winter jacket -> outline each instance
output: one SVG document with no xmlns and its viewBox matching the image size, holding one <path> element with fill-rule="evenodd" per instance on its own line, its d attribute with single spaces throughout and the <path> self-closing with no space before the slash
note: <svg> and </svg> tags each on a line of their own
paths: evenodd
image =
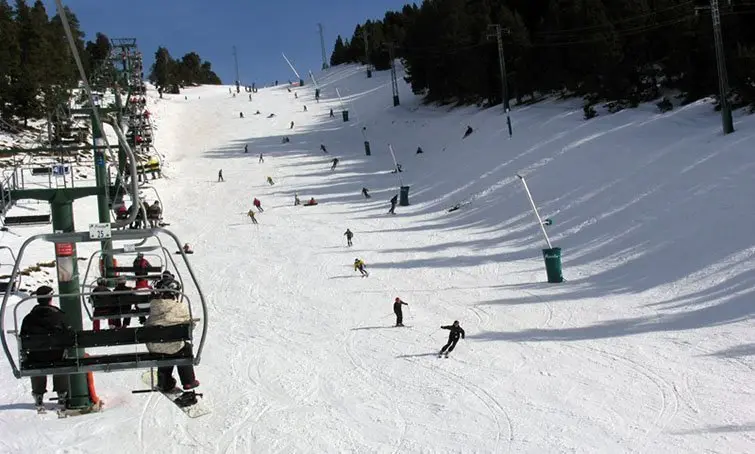
<svg viewBox="0 0 755 454">
<path fill-rule="evenodd" d="M 354 263 L 354 270 L 356 271 L 364 268 L 365 267 L 365 263 L 361 260 L 359 260 Z"/>
<path fill-rule="evenodd" d="M 147 276 L 148 274 L 147 268 L 151 266 L 149 262 L 144 258 L 138 258 L 133 261 L 133 266 L 136 270 L 134 274 L 137 276 Z"/>
<path fill-rule="evenodd" d="M 187 305 L 175 299 L 154 299 L 150 301 L 150 313 L 145 326 L 171 326 L 191 323 L 191 318 Z M 174 342 L 152 343 L 146 344 L 148 350 L 152 353 L 158 353 L 171 355 L 176 353 L 182 349 L 185 345 L 185 341 L 176 341 Z"/>
<path fill-rule="evenodd" d="M 396 205 L 398 201 L 398 195 L 394 195 L 393 199 L 392 197 L 390 201 L 390 202 L 392 205 Z"/>
<path fill-rule="evenodd" d="M 408 304 L 402 301 L 398 301 L 400 302 L 394 302 L 393 309 L 396 314 L 402 313 L 402 305 L 408 305 Z"/>
<path fill-rule="evenodd" d="M 160 206 L 155 204 L 152 205 L 147 208 L 147 214 L 149 219 L 160 219 L 162 214 L 162 210 Z M 222 178 L 222 171 L 220 175 Z"/>
<path fill-rule="evenodd" d="M 64 316 L 64 312 L 57 307 L 44 304 L 37 304 L 23 320 L 20 332 L 21 335 L 51 334 L 71 332 L 74 330 L 66 323 Z M 58 361 L 64 358 L 65 349 L 55 349 L 47 351 L 29 353 L 28 358 L 33 361 Z"/>
<path fill-rule="evenodd" d="M 463 340 L 465 337 L 465 333 L 463 329 L 459 326 L 449 325 L 446 326 L 441 326 L 442 329 L 446 329 L 450 330 L 449 337 L 449 341 L 453 340 L 457 341 L 460 335 Z"/>
<path fill-rule="evenodd" d="M 347 238 L 348 239 L 352 239 L 353 237 L 353 233 L 349 230 L 347 230 L 344 234 Z"/>
</svg>

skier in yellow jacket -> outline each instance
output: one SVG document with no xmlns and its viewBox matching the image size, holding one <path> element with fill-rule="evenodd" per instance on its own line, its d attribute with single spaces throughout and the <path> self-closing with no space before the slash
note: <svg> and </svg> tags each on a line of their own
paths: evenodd
<svg viewBox="0 0 755 454">
<path fill-rule="evenodd" d="M 365 268 L 365 262 L 358 258 L 355 258 L 354 265 L 354 270 L 357 271 L 357 270 L 361 272 L 362 277 L 368 277 L 369 275 Z"/>
</svg>

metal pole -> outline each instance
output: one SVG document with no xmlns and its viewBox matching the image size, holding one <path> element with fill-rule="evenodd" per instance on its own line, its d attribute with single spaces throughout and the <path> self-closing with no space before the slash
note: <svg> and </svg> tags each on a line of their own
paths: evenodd
<svg viewBox="0 0 755 454">
<path fill-rule="evenodd" d="M 502 37 L 502 30 L 500 25 L 496 24 L 488 26 L 495 31 L 487 36 L 494 36 L 497 40 L 499 59 L 502 95 L 502 104 L 507 118 L 507 122 L 509 137 L 511 138 L 513 134 L 511 121 L 509 111 L 510 113 L 510 108 L 508 90 L 506 65 L 505 64 L 505 58 Z"/>
<path fill-rule="evenodd" d="M 525 190 L 527 194 L 540 228 L 543 234 L 549 249 L 552 249 L 552 246 L 545 229 L 541 218 L 538 212 L 537 208 L 530 192 L 527 184 L 523 176 L 517 174 L 516 176 L 521 180 L 524 186 Z"/>
<path fill-rule="evenodd" d="M 69 243 L 71 254 L 59 255 L 63 251 L 56 246 L 56 262 L 59 270 L 58 281 L 59 294 L 76 294 L 80 293 L 76 248 L 76 243 Z M 52 200 L 51 205 L 51 219 L 54 232 L 74 232 L 73 205 L 71 200 L 66 199 L 62 200 Z M 69 378 L 69 387 L 70 397 L 66 408 L 87 408 L 92 406 L 87 385 L 86 374 L 71 374 Z M 79 296 L 59 296 L 60 308 L 64 312 L 66 323 L 76 331 L 81 331 L 83 327 L 82 318 L 82 303 Z M 71 349 L 68 356 L 83 357 L 85 349 Z M 64 265 L 71 274 L 59 272 Z"/>
<path fill-rule="evenodd" d="M 289 60 L 285 55 L 286 54 L 282 53 L 283 58 L 285 59 L 289 66 L 292 70 L 298 79 L 302 80 L 299 74 Z"/>
<path fill-rule="evenodd" d="M 104 190 L 97 196 L 98 213 L 99 223 L 110 223 L 110 197 L 109 190 L 110 184 L 106 166 L 105 156 L 102 148 L 105 144 L 103 136 L 103 132 L 98 126 L 97 122 L 92 121 L 92 128 L 96 185 Z M 113 256 L 108 254 L 103 254 L 103 257 L 105 269 L 111 269 L 113 266 Z M 112 240 L 107 239 L 100 242 L 102 250 L 112 250 Z"/>
<path fill-rule="evenodd" d="M 328 65 L 326 50 L 325 46 L 324 37 L 323 27 L 321 23 L 317 23 L 319 31 L 321 47 L 322 57 L 322 68 L 323 70 L 329 68 L 329 63 Z"/>
<path fill-rule="evenodd" d="M 398 172 L 398 164 L 391 144 L 389 144 L 389 150 L 391 154 L 394 164 L 394 168 L 395 168 L 400 187 L 404 187 L 402 179 L 400 175 L 401 172 Z"/>
<path fill-rule="evenodd" d="M 711 15 L 712 21 L 717 65 L 719 88 L 719 100 L 721 107 L 721 114 L 724 134 L 728 134 L 734 131 L 732 114 L 728 96 L 729 91 L 727 71 L 723 44 L 719 4 L 718 0 L 710 0 Z"/>
<path fill-rule="evenodd" d="M 395 64 L 394 47 L 394 43 L 386 43 L 385 46 L 387 47 L 389 54 L 391 73 L 391 77 L 393 100 L 393 106 L 399 106 L 400 104 L 398 86 Z"/>
</svg>

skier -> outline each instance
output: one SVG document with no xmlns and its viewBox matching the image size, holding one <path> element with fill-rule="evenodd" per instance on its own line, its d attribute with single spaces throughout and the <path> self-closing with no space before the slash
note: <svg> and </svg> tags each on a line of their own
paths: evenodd
<svg viewBox="0 0 755 454">
<path fill-rule="evenodd" d="M 224 182 L 223 173 L 221 168 L 218 173 L 218 182 Z"/>
<path fill-rule="evenodd" d="M 275 184 L 272 178 L 273 177 L 268 176 L 267 178 L 267 182 L 271 185 L 274 185 Z"/>
<path fill-rule="evenodd" d="M 365 268 L 366 266 L 364 262 L 358 258 L 355 258 L 354 265 L 354 269 L 360 271 L 362 277 L 367 277 L 370 275 L 369 274 Z"/>
<path fill-rule="evenodd" d="M 242 120 L 244 117 L 244 116 L 243 112 L 239 112 L 239 115 Z M 234 96 L 235 98 L 235 93 Z"/>
<path fill-rule="evenodd" d="M 305 104 L 303 107 L 303 111 L 306 112 L 307 112 L 307 107 Z"/>
<path fill-rule="evenodd" d="M 252 96 L 250 93 L 248 96 L 249 101 L 251 102 L 252 100 Z"/>
<path fill-rule="evenodd" d="M 368 191 L 370 191 L 365 187 L 363 187 L 361 191 L 365 198 L 371 198 L 371 197 Z"/>
<path fill-rule="evenodd" d="M 36 289 L 32 294 L 37 296 L 37 305 L 23 319 L 20 332 L 21 336 L 30 335 L 50 335 L 68 333 L 72 333 L 73 329 L 65 322 L 63 311 L 51 305 L 53 289 L 45 284 Z M 47 376 L 41 375 L 30 378 L 35 405 L 38 411 L 44 411 L 43 402 L 44 395 L 47 391 Z M 36 362 L 54 362 L 62 360 L 65 354 L 65 348 L 53 348 L 46 351 L 28 353 L 27 359 Z M 68 377 L 64 375 L 53 375 L 53 391 L 58 394 L 58 402 L 63 405 L 67 403 L 68 387 Z"/>
<path fill-rule="evenodd" d="M 260 200 L 256 198 L 253 199 L 253 204 L 257 209 L 259 212 L 263 212 L 264 210 L 262 209 Z"/>
<path fill-rule="evenodd" d="M 244 149 L 244 153 L 248 153 L 248 144 L 245 144 Z"/>
<path fill-rule="evenodd" d="M 331 171 L 334 171 L 339 161 L 339 159 L 338 158 L 334 158 L 332 161 Z"/>
<path fill-rule="evenodd" d="M 472 127 L 468 125 L 464 135 L 463 138 L 464 139 L 466 138 L 473 133 L 473 129 Z"/>
<path fill-rule="evenodd" d="M 398 297 L 396 297 L 394 302 L 393 309 L 396 316 L 396 327 L 404 327 L 403 322 L 402 305 L 409 305 L 404 302 Z"/>
<path fill-rule="evenodd" d="M 394 214 L 395 216 L 395 208 L 397 204 L 398 199 L 398 195 L 395 195 L 390 199 L 391 207 L 388 213 L 389 214 Z"/>
<path fill-rule="evenodd" d="M 423 154 L 423 151 L 421 147 L 418 147 L 416 153 L 417 154 Z"/>
<path fill-rule="evenodd" d="M 294 121 L 291 121 L 290 125 L 290 129 L 293 129 L 294 127 Z"/>
<path fill-rule="evenodd" d="M 264 163 L 263 153 L 260 153 L 258 163 Z"/>
<path fill-rule="evenodd" d="M 156 294 L 156 298 L 150 301 L 150 314 L 145 326 L 172 326 L 193 323 L 187 305 L 180 301 L 176 292 L 181 292 L 181 286 L 179 282 L 173 279 L 166 278 L 160 281 L 156 286 L 159 291 Z M 168 356 L 176 355 L 181 356 L 191 352 L 192 344 L 182 341 L 175 342 L 146 343 L 147 349 L 152 353 L 162 354 Z M 176 388 L 176 382 L 173 376 L 173 366 L 157 367 L 157 387 L 160 391 L 167 392 Z M 179 377 L 184 391 L 194 389 L 200 385 L 199 381 L 196 379 L 194 369 L 192 365 L 177 366 Z"/>
<path fill-rule="evenodd" d="M 344 234 L 346 236 L 347 242 L 347 246 L 352 246 L 352 242 L 353 234 L 348 227 L 346 231 Z"/>
<path fill-rule="evenodd" d="M 460 336 L 463 340 L 465 338 L 465 334 L 464 330 L 460 326 L 458 320 L 454 321 L 452 325 L 441 326 L 442 329 L 446 329 L 450 330 L 447 344 L 443 346 L 437 357 L 441 357 L 445 352 L 445 357 L 447 358 L 449 353 L 453 351 L 458 341 Z"/>
<path fill-rule="evenodd" d="M 250 209 L 247 214 L 251 219 L 253 223 L 254 224 L 258 224 L 258 223 L 255 217 L 254 211 L 251 209 Z"/>
<path fill-rule="evenodd" d="M 334 113 L 332 108 L 331 108 L 329 113 L 329 117 L 335 117 Z"/>
<path fill-rule="evenodd" d="M 298 99 L 298 93 L 294 92 L 295 98 L 296 99 Z"/>
<path fill-rule="evenodd" d="M 320 147 L 321 151 L 325 152 L 323 153 L 328 153 L 328 152 L 325 146 L 323 145 L 325 144 L 321 144 Z"/>
<path fill-rule="evenodd" d="M 298 193 L 295 192 L 294 201 L 294 206 L 298 206 L 301 203 L 299 198 Z"/>
</svg>

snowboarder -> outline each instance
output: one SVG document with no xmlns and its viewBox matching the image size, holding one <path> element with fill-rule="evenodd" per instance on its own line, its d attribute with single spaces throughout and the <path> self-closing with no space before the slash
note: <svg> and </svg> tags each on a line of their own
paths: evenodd
<svg viewBox="0 0 755 454">
<path fill-rule="evenodd" d="M 339 159 L 338 158 L 334 158 L 332 161 L 331 171 L 334 171 L 339 161 Z"/>
<path fill-rule="evenodd" d="M 43 284 L 31 294 L 37 296 L 37 305 L 23 319 L 20 332 L 21 335 L 44 335 L 70 333 L 74 330 L 66 323 L 63 311 L 51 305 L 53 289 Z M 30 377 L 32 393 L 38 411 L 44 411 L 43 402 L 44 395 L 47 391 L 47 376 L 42 375 Z M 65 348 L 58 349 L 51 345 L 52 349 L 45 351 L 28 353 L 27 359 L 36 362 L 53 362 L 63 360 L 65 353 Z M 68 387 L 68 377 L 64 375 L 53 375 L 53 391 L 58 394 L 58 402 L 63 405 L 67 403 Z"/>
<path fill-rule="evenodd" d="M 254 224 L 258 224 L 257 220 L 256 220 L 254 211 L 251 209 L 250 209 L 247 214 L 248 218 L 249 216 L 253 223 Z"/>
<path fill-rule="evenodd" d="M 468 125 L 464 135 L 463 138 L 464 139 L 466 138 L 473 133 L 473 129 L 472 127 Z"/>
<path fill-rule="evenodd" d="M 298 193 L 295 192 L 294 199 L 294 206 L 297 206 L 301 203 L 299 198 Z"/>
<path fill-rule="evenodd" d="M 323 143 L 322 145 L 321 143 L 320 148 L 320 150 L 324 152 L 324 153 L 328 153 L 327 149 L 326 148 Z"/>
<path fill-rule="evenodd" d="M 169 278 L 160 280 L 156 285 L 156 298 L 150 301 L 150 313 L 145 326 L 172 326 L 193 323 L 187 305 L 180 301 L 176 292 L 181 292 L 181 286 L 178 281 Z M 192 345 L 184 341 L 170 342 L 147 343 L 146 347 L 152 353 L 162 354 L 168 356 L 183 356 L 191 353 Z M 173 366 L 157 367 L 157 387 L 160 391 L 167 392 L 176 388 L 176 382 L 173 376 Z M 176 366 L 183 390 L 187 391 L 199 387 L 200 383 L 196 378 L 193 365 Z"/>
<path fill-rule="evenodd" d="M 388 213 L 389 214 L 395 214 L 395 208 L 397 204 L 398 199 L 398 195 L 396 194 L 390 199 L 391 207 Z"/>
<path fill-rule="evenodd" d="M 193 250 L 192 249 L 188 243 L 186 243 L 185 245 L 184 243 L 183 250 L 184 254 L 193 254 Z"/>
<path fill-rule="evenodd" d="M 361 192 L 364 196 L 364 197 L 368 199 L 371 198 L 371 194 L 370 196 L 369 191 L 366 187 L 363 187 Z"/>
<path fill-rule="evenodd" d="M 351 247 L 352 245 L 353 232 L 349 231 L 351 230 L 347 228 L 346 232 L 343 234 L 346 236 L 347 242 L 347 246 Z"/>
<path fill-rule="evenodd" d="M 245 144 L 244 149 L 244 153 L 248 153 L 248 144 Z"/>
<path fill-rule="evenodd" d="M 267 178 L 267 182 L 271 185 L 274 185 L 275 184 L 272 178 L 273 177 L 268 176 Z"/>
<path fill-rule="evenodd" d="M 264 210 L 262 209 L 260 200 L 254 197 L 253 204 L 255 206 L 259 212 L 263 212 Z"/>
<path fill-rule="evenodd" d="M 221 168 L 218 173 L 218 182 L 224 182 L 223 173 Z"/>
<path fill-rule="evenodd" d="M 306 206 L 314 206 L 318 204 L 318 203 L 314 197 L 312 197 L 303 205 Z"/>
<path fill-rule="evenodd" d="M 260 163 L 264 163 L 263 153 L 260 153 L 258 162 Z"/>
<path fill-rule="evenodd" d="M 403 322 L 402 305 L 409 305 L 404 302 L 397 296 L 394 301 L 393 309 L 396 316 L 396 327 L 404 327 Z"/>
<path fill-rule="evenodd" d="M 447 344 L 443 346 L 439 354 L 439 358 L 445 353 L 446 358 L 450 352 L 453 351 L 458 341 L 460 336 L 463 340 L 465 338 L 465 334 L 464 330 L 460 326 L 458 320 L 454 321 L 452 325 L 441 326 L 442 329 L 446 329 L 450 330 Z"/>
<path fill-rule="evenodd" d="M 361 273 L 362 277 L 367 277 L 370 275 L 369 274 L 365 268 L 366 266 L 364 262 L 358 258 L 355 258 L 354 265 L 354 270 L 357 271 L 357 270 Z"/>
</svg>

